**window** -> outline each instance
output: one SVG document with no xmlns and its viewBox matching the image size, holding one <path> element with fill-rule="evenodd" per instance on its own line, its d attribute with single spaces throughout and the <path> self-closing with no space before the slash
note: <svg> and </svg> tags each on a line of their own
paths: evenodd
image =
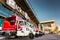
<svg viewBox="0 0 60 40">
<path fill-rule="evenodd" d="M 10 17 L 6 18 L 7 20 L 8 21 L 9 21 L 11 25 L 15 25 L 16 20 L 15 22 L 14 18 Z"/>
<path fill-rule="evenodd" d="M 26 28 L 27 31 L 29 31 L 29 28 Z"/>
<path fill-rule="evenodd" d="M 48 24 L 48 27 L 51 27 L 51 24 Z"/>
<path fill-rule="evenodd" d="M 41 26 L 46 27 L 51 27 L 51 24 L 49 22 L 48 24 L 44 24 Z"/>
<path fill-rule="evenodd" d="M 19 23 L 18 24 L 22 26 L 24 25 L 23 21 L 19 21 Z"/>
<path fill-rule="evenodd" d="M 26 21 L 25 24 L 26 25 L 27 25 Z"/>
</svg>

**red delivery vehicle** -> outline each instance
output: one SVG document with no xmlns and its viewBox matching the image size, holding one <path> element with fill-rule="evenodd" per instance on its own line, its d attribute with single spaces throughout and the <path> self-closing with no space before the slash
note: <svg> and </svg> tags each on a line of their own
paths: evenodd
<svg viewBox="0 0 60 40">
<path fill-rule="evenodd" d="M 15 27 L 17 27 L 16 24 L 16 16 L 10 16 L 12 17 L 8 17 L 4 19 L 4 21 L 2 29 L 3 32 L 2 35 L 6 35 L 13 36 L 14 35 L 15 37 L 17 28 Z"/>
</svg>

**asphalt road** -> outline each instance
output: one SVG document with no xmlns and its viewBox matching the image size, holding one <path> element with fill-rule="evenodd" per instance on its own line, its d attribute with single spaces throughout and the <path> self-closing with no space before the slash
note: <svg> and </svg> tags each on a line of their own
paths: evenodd
<svg viewBox="0 0 60 40">
<path fill-rule="evenodd" d="M 0 37 L 0 40 L 60 40 L 60 35 L 52 34 L 47 34 L 49 35 L 44 35 L 44 36 L 32 39 L 27 38 L 29 37 L 24 37 L 13 39 L 9 39 L 2 37 Z"/>
</svg>

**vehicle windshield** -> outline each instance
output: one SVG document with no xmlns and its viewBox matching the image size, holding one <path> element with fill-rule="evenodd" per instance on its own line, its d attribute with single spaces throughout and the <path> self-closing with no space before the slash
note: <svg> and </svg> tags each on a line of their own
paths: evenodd
<svg viewBox="0 0 60 40">
<path fill-rule="evenodd" d="M 7 19 L 6 17 L 7 21 L 9 21 L 11 25 L 15 25 L 16 20 L 12 17 L 8 17 Z"/>
<path fill-rule="evenodd" d="M 37 28 L 35 27 L 30 25 L 31 28 L 35 30 Z"/>
<path fill-rule="evenodd" d="M 23 21 L 19 21 L 19 23 L 18 24 L 22 26 L 24 25 Z"/>
</svg>

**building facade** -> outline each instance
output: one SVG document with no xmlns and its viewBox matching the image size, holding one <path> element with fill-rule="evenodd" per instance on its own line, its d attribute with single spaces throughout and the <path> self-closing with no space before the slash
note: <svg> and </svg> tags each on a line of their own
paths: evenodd
<svg viewBox="0 0 60 40">
<path fill-rule="evenodd" d="M 0 0 L 0 16 L 7 17 L 8 17 L 12 15 L 17 15 L 21 17 L 22 19 L 26 20 L 38 28 L 41 27 L 39 25 L 39 21 L 38 20 L 34 14 L 26 1 L 27 0 Z"/>
<path fill-rule="evenodd" d="M 49 20 L 51 21 L 45 21 L 40 23 L 42 27 L 42 31 L 45 33 L 56 33 L 57 31 L 58 30 L 54 20 Z"/>
</svg>

